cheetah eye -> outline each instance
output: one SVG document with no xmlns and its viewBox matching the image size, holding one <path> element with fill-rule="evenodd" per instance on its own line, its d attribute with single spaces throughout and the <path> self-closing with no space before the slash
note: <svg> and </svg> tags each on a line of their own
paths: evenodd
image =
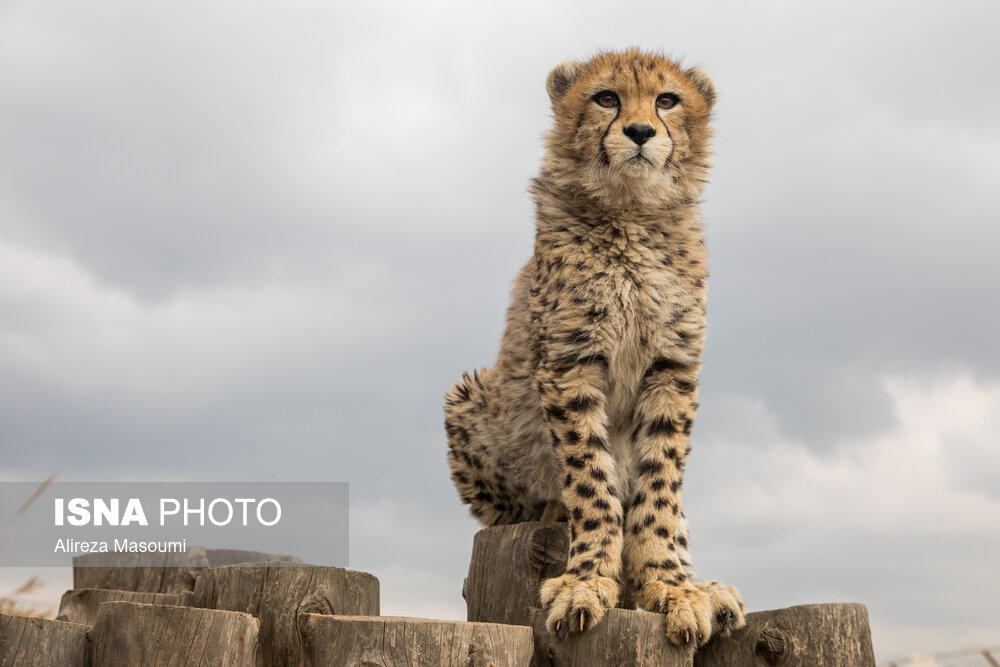
<svg viewBox="0 0 1000 667">
<path fill-rule="evenodd" d="M 671 93 L 663 93 L 657 97 L 656 102 L 657 107 L 661 109 L 669 109 L 675 106 L 679 101 L 678 96 Z"/>
<path fill-rule="evenodd" d="M 593 96 L 593 100 L 600 106 L 607 108 L 618 106 L 619 102 L 618 96 L 613 91 L 601 91 Z"/>
</svg>

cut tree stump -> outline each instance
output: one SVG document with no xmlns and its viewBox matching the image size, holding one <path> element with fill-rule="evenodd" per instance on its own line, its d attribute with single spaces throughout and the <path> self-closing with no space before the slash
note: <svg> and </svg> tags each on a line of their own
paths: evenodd
<svg viewBox="0 0 1000 667">
<path fill-rule="evenodd" d="M 0 614 L 0 667 L 48 667 L 57 665 L 61 666 L 84 667 L 90 664 L 90 648 L 87 638 L 88 625 L 61 621 Z"/>
<path fill-rule="evenodd" d="M 411 667 L 525 667 L 531 663 L 533 652 L 532 632 L 528 627 L 498 624 L 387 617 L 354 617 L 308 614 L 301 617 L 300 627 L 309 660 L 314 665 L 334 665 L 346 667 L 384 665 L 404 665 Z"/>
<path fill-rule="evenodd" d="M 209 665 L 223 667 L 254 667 L 257 663 L 258 633 L 259 621 L 248 613 L 124 602 L 105 602 L 100 605 L 97 621 L 89 634 L 93 647 L 94 665 Z"/>
<path fill-rule="evenodd" d="M 730 638 L 715 638 L 695 653 L 674 646 L 666 638 L 663 615 L 634 611 L 631 600 L 624 597 L 593 630 L 560 643 L 546 631 L 539 607 L 538 590 L 543 580 L 563 574 L 568 554 L 569 538 L 567 524 L 552 522 L 529 522 L 484 528 L 475 536 L 468 576 L 463 587 L 469 621 L 531 625 L 535 632 L 535 665 L 632 665 L 665 666 L 684 665 L 745 667 L 763 665 L 874 665 L 867 611 L 863 605 L 847 604 L 810 605 L 748 614 L 748 626 Z"/>
<path fill-rule="evenodd" d="M 469 571 L 463 590 L 467 605 L 467 621 L 531 625 L 531 608 L 539 606 L 539 587 L 544 580 L 561 575 L 565 570 L 569 545 L 568 524 L 552 522 L 525 522 L 514 524 L 484 528 L 475 535 Z"/>
<path fill-rule="evenodd" d="M 535 666 L 556 667 L 579 665 L 601 665 L 659 667 L 760 667 L 764 666 L 803 667 L 829 666 L 846 667 L 875 667 L 867 610 L 862 604 L 820 604 L 799 606 L 747 614 L 747 626 L 727 638 L 717 637 L 696 651 L 680 648 L 667 641 L 663 615 L 641 611 L 611 609 L 593 629 L 560 642 L 545 629 L 545 616 L 539 609 L 533 609 L 535 641 Z"/>
<path fill-rule="evenodd" d="M 525 522 L 481 529 L 475 536 L 468 576 L 463 584 L 463 596 L 467 603 L 467 620 L 475 622 L 492 622 L 525 625 L 532 625 L 531 608 L 539 606 L 539 588 L 545 580 L 563 574 L 567 563 L 569 546 L 568 525 L 564 522 Z M 631 610 L 636 607 L 630 596 L 624 590 L 616 607 Z"/>
<path fill-rule="evenodd" d="M 810 667 L 817 665 L 836 665 L 840 667 L 873 667 L 875 663 L 867 610 L 863 604 L 846 603 L 805 605 L 748 614 L 746 626 L 728 638 L 714 638 L 695 654 L 695 666 L 700 667 L 730 666 L 735 667 L 755 667 L 773 665 Z"/>
<path fill-rule="evenodd" d="M 614 666 L 619 667 L 687 667 L 693 666 L 694 652 L 692 648 L 679 648 L 667 639 L 663 614 L 623 609 L 609 609 L 602 620 L 590 630 L 572 635 L 567 640 L 559 640 L 545 628 L 546 615 L 537 607 L 531 613 L 535 645 L 534 667 Z"/>
<path fill-rule="evenodd" d="M 214 567 L 241 564 L 260 564 L 264 563 L 275 564 L 279 563 L 298 564 L 304 564 L 303 559 L 295 556 L 280 554 L 271 554 L 262 552 L 226 549 L 206 549 L 206 554 L 209 565 Z"/>
<path fill-rule="evenodd" d="M 95 589 L 163 593 L 181 593 L 193 590 L 195 579 L 205 567 L 244 564 L 303 564 L 302 559 L 294 556 L 253 551 L 226 549 L 208 549 L 198 546 L 188 546 L 185 553 L 153 554 L 89 554 L 74 557 L 74 589 Z M 89 565 L 96 562 L 103 564 L 99 566 Z"/>
<path fill-rule="evenodd" d="M 195 580 L 201 570 L 210 565 L 204 547 L 188 546 L 186 553 L 114 553 L 87 554 L 73 558 L 74 589 L 94 588 L 98 589 L 161 593 L 180 593 L 193 590 Z M 92 567 L 91 563 L 102 563 Z"/>
<path fill-rule="evenodd" d="M 377 616 L 379 612 L 379 581 L 371 574 L 334 567 L 281 565 L 277 566 L 230 566 L 209 568 L 202 571 L 189 602 L 192 606 L 246 612 L 260 619 L 260 651 L 263 665 L 305 665 L 304 652 L 298 626 L 298 615 L 308 613 Z"/>
<path fill-rule="evenodd" d="M 57 620 L 92 625 L 96 622 L 100 604 L 104 602 L 117 601 L 123 601 L 150 604 L 181 606 L 187 606 L 186 600 L 190 593 L 174 594 L 168 594 L 100 589 L 74 589 L 65 592 L 61 599 Z"/>
</svg>

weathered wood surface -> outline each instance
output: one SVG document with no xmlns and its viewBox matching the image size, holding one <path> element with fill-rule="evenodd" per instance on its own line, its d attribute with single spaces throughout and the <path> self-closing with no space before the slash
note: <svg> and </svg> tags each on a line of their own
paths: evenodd
<svg viewBox="0 0 1000 667">
<path fill-rule="evenodd" d="M 165 666 L 170 665 L 205 665 L 232 667 L 254 667 L 257 663 L 258 634 L 259 620 L 245 613 L 174 606 L 151 605 L 128 602 L 106 602 L 101 604 L 97 621 L 89 635 L 93 646 L 94 666 L 121 665 Z"/>
<path fill-rule="evenodd" d="M 532 633 L 529 627 L 484 623 L 473 623 L 410 618 L 329 616 L 310 614 L 301 617 L 300 629 L 305 642 L 308 657 L 313 665 L 361 666 L 454 667 L 527 667 L 531 662 L 533 651 Z"/>
<path fill-rule="evenodd" d="M 194 582 L 201 570 L 210 565 L 204 547 L 188 546 L 186 553 L 135 553 L 89 554 L 73 557 L 73 589 L 95 588 L 99 589 L 162 593 L 180 593 L 193 590 Z"/>
<path fill-rule="evenodd" d="M 298 557 L 284 554 L 271 554 L 262 552 L 230 549 L 206 549 L 206 556 L 211 567 L 241 564 L 259 564 L 263 563 L 276 564 L 280 563 L 295 564 L 303 564 L 303 559 Z"/>
<path fill-rule="evenodd" d="M 534 667 L 614 666 L 619 667 L 688 667 L 694 664 L 694 651 L 691 647 L 682 648 L 673 644 L 667 639 L 663 615 L 650 612 L 610 608 L 598 624 L 586 632 L 572 635 L 566 640 L 558 640 L 545 627 L 545 614 L 536 608 L 531 610 L 535 647 Z"/>
<path fill-rule="evenodd" d="M 117 601 L 124 601 L 140 603 L 179 606 L 186 606 L 186 600 L 190 593 L 169 594 L 101 589 L 73 589 L 65 592 L 61 599 L 57 620 L 92 625 L 96 622 L 100 604 L 104 602 Z"/>
<path fill-rule="evenodd" d="M 539 609 L 532 610 L 536 649 L 534 666 L 559 667 L 577 665 L 603 665 L 657 667 L 760 667 L 764 666 L 811 667 L 828 665 L 839 667 L 875 667 L 867 609 L 861 604 L 821 604 L 800 606 L 747 614 L 747 626 L 727 638 L 717 637 L 696 651 L 675 646 L 667 640 L 662 615 L 649 612 L 613 609 L 591 630 L 560 642 L 545 629 L 545 616 Z"/>
<path fill-rule="evenodd" d="M 463 591 L 467 604 L 467 621 L 527 625 L 531 624 L 530 608 L 539 606 L 539 587 L 544 580 L 562 574 L 566 566 L 569 543 L 568 527 L 565 523 L 545 522 L 526 522 L 482 529 L 475 535 L 468 576 Z"/>
<path fill-rule="evenodd" d="M 74 557 L 74 589 L 90 588 L 162 593 L 181 593 L 193 590 L 195 581 L 205 567 L 244 564 L 303 564 L 302 559 L 291 555 L 228 549 L 207 549 L 203 547 L 189 545 L 185 553 L 159 554 L 88 554 Z"/>
<path fill-rule="evenodd" d="M 810 605 L 749 614 L 747 627 L 730 638 L 715 638 L 691 657 L 689 650 L 677 648 L 666 640 L 662 615 L 631 611 L 632 601 L 624 597 L 592 631 L 563 642 L 555 641 L 544 628 L 544 619 L 538 609 L 538 588 L 544 580 L 564 572 L 569 542 L 566 524 L 542 521 L 484 528 L 475 535 L 469 573 L 462 591 L 467 603 L 469 621 L 530 625 L 535 629 L 536 665 L 691 665 L 734 665 L 874 665 L 867 611 L 863 605 L 847 604 Z"/>
<path fill-rule="evenodd" d="M 62 666 L 85 667 L 90 664 L 90 647 L 87 640 L 88 626 L 80 624 L 60 621 L 0 614 L 0 667 L 41 667 Z"/>
<path fill-rule="evenodd" d="M 463 595 L 467 603 L 467 620 L 475 622 L 492 622 L 525 625 L 532 625 L 531 608 L 539 606 L 539 588 L 544 580 L 563 574 L 568 560 L 569 540 L 568 525 L 564 522 L 524 522 L 515 524 L 484 528 L 475 535 L 469 573 L 463 585 Z M 616 606 L 622 609 L 635 609 L 635 603 L 624 590 Z"/>
<path fill-rule="evenodd" d="M 371 574 L 334 567 L 306 566 L 241 566 L 210 567 L 202 571 L 190 600 L 191 606 L 247 612 L 260 619 L 260 646 L 263 665 L 305 665 L 304 651 L 298 625 L 298 614 L 307 613 L 377 616 L 379 612 L 379 581 Z"/>
<path fill-rule="evenodd" d="M 756 667 L 773 665 L 811 667 L 819 665 L 835 665 L 839 667 L 867 667 L 875 665 L 868 614 L 865 605 L 848 603 L 805 605 L 748 614 L 746 626 L 728 638 L 714 638 L 695 654 L 695 666 L 700 667 L 730 666 L 735 667 Z"/>
</svg>

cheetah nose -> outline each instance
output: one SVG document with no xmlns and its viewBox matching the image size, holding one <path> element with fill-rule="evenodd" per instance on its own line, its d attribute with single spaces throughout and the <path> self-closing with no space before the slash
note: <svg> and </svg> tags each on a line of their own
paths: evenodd
<svg viewBox="0 0 1000 667">
<path fill-rule="evenodd" d="M 637 124 L 633 123 L 624 128 L 624 134 L 633 140 L 636 144 L 641 145 L 645 143 L 649 138 L 653 137 L 656 133 L 653 127 L 647 124 Z"/>
</svg>

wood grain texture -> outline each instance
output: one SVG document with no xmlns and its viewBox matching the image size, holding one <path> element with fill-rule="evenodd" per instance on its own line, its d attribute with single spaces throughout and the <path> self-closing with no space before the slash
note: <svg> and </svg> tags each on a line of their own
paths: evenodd
<svg viewBox="0 0 1000 667">
<path fill-rule="evenodd" d="M 482 529 L 475 535 L 468 576 L 463 591 L 467 604 L 467 621 L 527 625 L 531 623 L 530 609 L 539 606 L 539 587 L 544 580 L 562 574 L 566 566 L 569 544 L 568 524 L 552 522 L 525 522 Z"/>
<path fill-rule="evenodd" d="M 0 667 L 47 667 L 56 666 L 87 667 L 90 663 L 90 647 L 87 640 L 88 626 L 80 624 L 61 621 L 0 614 Z"/>
<path fill-rule="evenodd" d="M 527 522 L 481 529 L 475 537 L 469 571 L 463 590 L 467 603 L 469 621 L 531 625 L 535 630 L 536 665 L 696 665 L 703 667 L 728 664 L 736 667 L 770 665 L 874 665 L 867 611 L 863 605 L 847 604 L 808 605 L 748 614 L 746 627 L 729 638 L 717 637 L 693 654 L 668 642 L 662 615 L 630 610 L 631 602 L 625 595 L 593 630 L 560 643 L 545 630 L 543 614 L 538 610 L 538 588 L 545 579 L 561 574 L 565 568 L 569 538 L 566 523 Z"/>
<path fill-rule="evenodd" d="M 309 659 L 312 665 L 412 667 L 527 667 L 531 662 L 533 651 L 532 633 L 529 627 L 484 623 L 474 623 L 407 618 L 377 617 L 349 617 L 309 614 L 302 617 L 301 629 Z"/>
<path fill-rule="evenodd" d="M 190 593 L 169 594 L 101 589 L 74 589 L 65 592 L 61 599 L 57 620 L 92 625 L 96 622 L 101 602 L 124 601 L 151 604 L 182 606 L 186 606 L 186 597 Z"/>
<path fill-rule="evenodd" d="M 692 648 L 680 648 L 669 642 L 666 635 L 664 615 L 642 611 L 619 609 L 609 609 L 603 619 L 593 628 L 581 634 L 576 634 L 565 640 L 560 640 L 548 632 L 545 626 L 545 615 L 539 608 L 531 609 L 532 624 L 535 642 L 535 658 L 532 665 L 536 667 L 567 667 L 612 665 L 616 667 L 690 667 L 693 663 L 694 652 Z"/>
<path fill-rule="evenodd" d="M 128 553 L 90 554 L 73 557 L 73 589 L 93 588 L 97 589 L 163 593 L 180 593 L 193 590 L 195 581 L 201 570 L 210 565 L 204 548 L 190 545 L 185 553 L 168 553 L 132 554 Z M 100 566 L 93 565 L 100 562 Z"/>
<path fill-rule="evenodd" d="M 284 563 L 289 564 L 303 564 L 303 559 L 298 557 L 284 554 L 273 554 L 255 551 L 224 549 L 206 549 L 206 556 L 211 567 L 241 564 L 267 563 L 272 564 Z"/>
<path fill-rule="evenodd" d="M 304 613 L 337 614 L 370 616 L 379 614 L 379 582 L 372 574 L 335 567 L 264 565 L 260 566 L 229 566 L 208 568 L 201 573 L 190 601 L 192 606 L 250 613 L 261 620 L 260 637 L 261 656 L 264 665 L 296 665 L 305 664 L 302 642 L 298 629 L 298 615 Z"/>
<path fill-rule="evenodd" d="M 145 667 L 173 666 L 254 667 L 257 663 L 259 621 L 248 613 L 124 602 L 105 602 L 100 605 L 97 621 L 90 633 L 95 667 L 106 665 L 141 665 Z"/>
<path fill-rule="evenodd" d="M 811 667 L 817 665 L 836 665 L 840 667 L 873 667 L 875 663 L 867 610 L 865 605 L 846 603 L 805 605 L 748 614 L 746 626 L 728 638 L 714 638 L 695 655 L 695 666 L 700 667 L 723 665 L 737 667 L 756 667 L 778 665 L 785 667 Z"/>
</svg>

